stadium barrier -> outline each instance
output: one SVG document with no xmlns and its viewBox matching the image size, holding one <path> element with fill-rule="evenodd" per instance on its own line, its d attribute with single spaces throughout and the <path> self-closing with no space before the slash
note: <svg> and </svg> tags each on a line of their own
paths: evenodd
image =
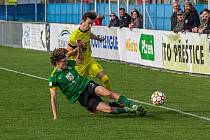
<svg viewBox="0 0 210 140">
<path fill-rule="evenodd" d="M 0 39 L 0 43 L 1 45 L 14 47 L 21 48 L 22 46 L 22 23 L 14 22 L 10 22 L 0 21 L 0 32 L 1 36 Z"/>
<path fill-rule="evenodd" d="M 210 67 L 209 42 L 207 34 L 183 33 L 178 33 L 178 34 L 168 31 L 137 29 L 131 30 L 127 28 L 118 29 L 120 28 L 111 28 L 100 26 L 101 27 L 96 26 L 92 28 L 92 32 L 97 35 L 105 37 L 105 41 L 101 42 L 95 40 L 91 40 L 92 49 L 94 57 L 107 59 L 110 60 L 117 60 L 146 66 L 171 70 L 191 73 L 206 74 L 210 74 Z M 16 38 L 21 38 L 21 47 L 28 49 L 32 49 L 44 51 L 53 50 L 57 47 L 66 47 L 68 43 L 72 31 L 76 29 L 80 25 L 50 23 L 49 25 L 41 24 L 23 23 L 19 23 L 18 27 L 23 29 L 18 29 L 20 34 Z M 10 35 L 7 39 L 6 36 L 1 35 L 1 40 L 7 40 L 7 42 L 1 41 L 1 45 L 7 45 L 15 47 L 17 41 L 13 42 L 10 40 L 13 32 L 15 32 L 15 28 L 11 27 L 12 23 L 8 25 L 0 22 L 1 31 L 2 30 L 8 29 Z M 48 48 L 47 42 L 51 43 Z M 8 42 L 12 42 L 12 43 L 8 44 Z M 20 44 L 16 46 L 20 47 Z"/>
</svg>

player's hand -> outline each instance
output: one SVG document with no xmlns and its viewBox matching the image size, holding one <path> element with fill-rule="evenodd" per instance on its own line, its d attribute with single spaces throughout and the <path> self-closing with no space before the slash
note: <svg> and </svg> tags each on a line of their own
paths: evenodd
<svg viewBox="0 0 210 140">
<path fill-rule="evenodd" d="M 85 46 L 85 42 L 81 40 L 77 40 L 76 43 L 77 46 L 81 48 Z"/>
<path fill-rule="evenodd" d="M 52 120 L 57 120 L 57 116 L 54 116 Z"/>
<path fill-rule="evenodd" d="M 101 38 L 99 38 L 98 41 L 102 42 L 106 39 L 103 37 Z"/>
<path fill-rule="evenodd" d="M 76 45 L 79 47 L 83 46 L 82 45 L 82 41 L 80 40 L 76 40 Z"/>
</svg>

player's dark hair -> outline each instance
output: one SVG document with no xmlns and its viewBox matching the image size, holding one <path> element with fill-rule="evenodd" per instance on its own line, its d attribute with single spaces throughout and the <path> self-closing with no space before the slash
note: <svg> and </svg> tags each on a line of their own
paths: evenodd
<svg viewBox="0 0 210 140">
<path fill-rule="evenodd" d="M 85 21 L 88 17 L 89 18 L 93 20 L 96 20 L 94 19 L 98 16 L 94 13 L 92 12 L 87 12 L 83 14 L 82 19 L 83 20 Z"/>
<path fill-rule="evenodd" d="M 66 53 L 69 52 L 64 48 L 57 48 L 59 49 L 54 49 L 54 50 L 51 54 L 50 58 L 51 60 L 51 64 L 54 66 L 56 66 L 56 61 L 60 60 L 66 57 Z"/>
</svg>

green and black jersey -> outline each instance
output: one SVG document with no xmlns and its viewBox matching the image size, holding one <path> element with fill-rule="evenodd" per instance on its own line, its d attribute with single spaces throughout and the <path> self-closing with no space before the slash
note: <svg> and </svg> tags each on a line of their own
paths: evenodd
<svg viewBox="0 0 210 140">
<path fill-rule="evenodd" d="M 90 80 L 78 74 L 74 67 L 75 65 L 75 61 L 71 60 L 68 60 L 67 63 L 67 69 L 65 70 L 60 70 L 60 71 L 55 68 L 51 74 L 51 75 L 49 78 L 49 86 L 50 88 L 59 87 L 62 92 L 66 97 L 72 104 L 75 103 L 80 95 L 85 89 Z"/>
</svg>

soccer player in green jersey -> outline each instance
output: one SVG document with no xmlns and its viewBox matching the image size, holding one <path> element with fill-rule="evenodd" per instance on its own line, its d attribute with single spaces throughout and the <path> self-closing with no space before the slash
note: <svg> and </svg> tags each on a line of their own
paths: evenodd
<svg viewBox="0 0 210 140">
<path fill-rule="evenodd" d="M 89 111 L 94 112 L 98 111 L 103 112 L 115 114 L 124 113 L 137 113 L 141 116 L 145 115 L 146 111 L 140 106 L 136 105 L 125 97 L 109 90 L 88 79 L 87 78 L 80 75 L 78 73 L 75 69 L 75 63 L 77 63 L 73 60 L 67 60 L 66 53 L 67 55 L 67 50 L 63 48 L 58 48 L 60 49 L 55 49 L 52 53 L 51 58 L 51 62 L 54 67 L 54 69 L 51 74 L 49 78 L 49 85 L 51 96 L 51 104 L 53 116 L 53 120 L 57 119 L 56 98 L 57 88 L 59 88 L 69 101 L 73 104 L 77 101 Z M 125 105 L 125 107 L 123 108 L 116 107 L 112 107 L 107 104 L 103 102 L 100 96 L 104 96 L 113 99 L 117 100 L 119 103 Z"/>
</svg>

